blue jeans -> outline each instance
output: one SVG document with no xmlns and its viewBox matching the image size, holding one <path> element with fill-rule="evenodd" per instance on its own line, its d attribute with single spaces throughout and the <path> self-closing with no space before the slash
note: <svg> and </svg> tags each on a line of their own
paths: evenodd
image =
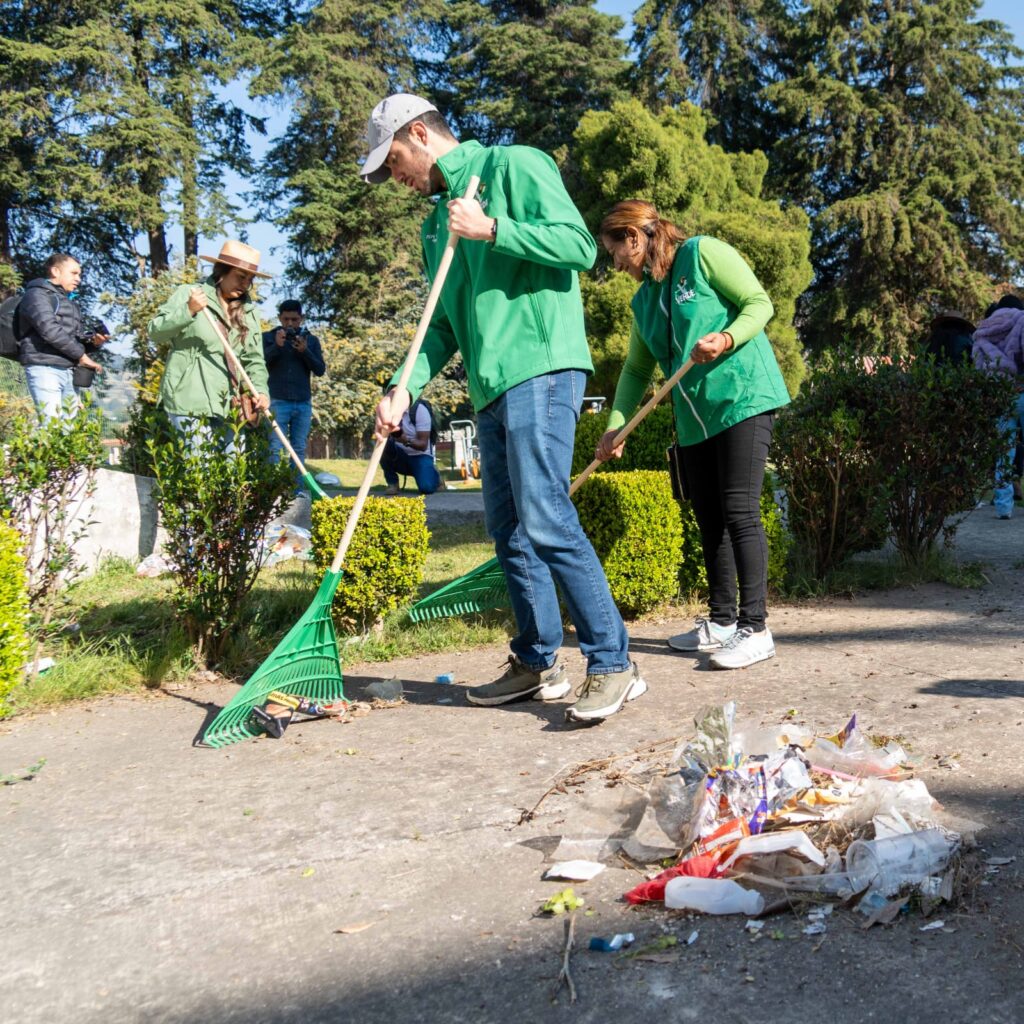
<svg viewBox="0 0 1024 1024">
<path fill-rule="evenodd" d="M 272 399 L 270 409 L 272 414 L 300 460 L 305 463 L 306 444 L 311 427 L 312 415 L 311 401 L 303 402 Z M 271 431 L 270 442 L 270 459 L 275 462 L 280 458 L 284 448 L 275 432 Z M 304 489 L 302 480 L 297 469 L 293 466 L 297 493 Z"/>
<path fill-rule="evenodd" d="M 388 441 L 383 453 L 380 464 L 385 480 L 390 486 L 397 486 L 399 476 L 413 476 L 420 494 L 434 494 L 441 486 L 441 479 L 432 456 L 426 453 L 412 455 L 400 448 L 392 437 Z"/>
<path fill-rule="evenodd" d="M 73 385 L 72 368 L 33 365 L 23 367 L 31 396 L 41 419 L 54 418 L 68 418 L 75 415 L 81 405 Z"/>
<path fill-rule="evenodd" d="M 1016 445 L 1017 431 L 1019 427 L 1024 428 L 1024 391 L 1018 395 L 1014 413 L 1001 422 L 998 429 L 1006 438 L 1008 451 L 997 467 L 993 500 L 997 516 L 1011 517 L 1014 510 L 1012 472 L 1012 467 Z"/>
<path fill-rule="evenodd" d="M 612 598 L 601 564 L 582 529 L 568 492 L 575 431 L 586 380 L 584 372 L 571 369 L 538 376 L 512 388 L 480 412 L 477 421 L 486 527 L 504 571 L 519 632 L 511 644 L 512 653 L 534 671 L 552 666 L 563 640 L 562 621 L 555 584 L 561 593 L 588 664 L 588 674 L 601 675 L 629 669 L 628 634 Z"/>
</svg>

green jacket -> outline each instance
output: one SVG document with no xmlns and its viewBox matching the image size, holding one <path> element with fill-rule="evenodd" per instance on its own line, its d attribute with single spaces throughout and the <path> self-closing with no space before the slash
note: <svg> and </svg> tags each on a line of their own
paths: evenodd
<svg viewBox="0 0 1024 1024">
<path fill-rule="evenodd" d="M 237 330 L 229 328 L 219 304 L 218 295 L 211 276 L 199 286 L 186 284 L 178 287 L 160 308 L 148 328 L 149 337 L 158 345 L 170 343 L 161 384 L 159 402 L 169 414 L 193 416 L 224 416 L 228 409 L 231 389 L 222 342 L 202 312 L 194 316 L 188 311 L 189 294 L 194 287 L 200 287 L 209 299 L 209 309 L 227 331 L 230 342 L 259 394 L 268 394 L 268 376 L 263 354 L 261 325 L 254 304 L 246 304 L 244 315 L 248 332 L 244 344 L 240 344 Z"/>
<path fill-rule="evenodd" d="M 734 339 L 734 347 L 711 362 L 693 366 L 672 393 L 678 443 L 694 445 L 756 414 L 781 408 L 791 401 L 764 327 L 773 312 L 772 304 L 751 270 L 732 247 L 714 238 L 699 236 L 688 239 L 677 251 L 670 273 L 660 283 L 647 276 L 632 299 L 635 322 L 634 338 L 616 392 L 609 429 L 618 429 L 637 405 L 657 362 L 668 377 L 684 363 L 696 342 L 707 333 L 728 330 Z"/>
<path fill-rule="evenodd" d="M 473 173 L 482 179 L 477 196 L 485 212 L 498 220 L 495 243 L 461 239 L 408 386 L 413 400 L 457 351 L 461 352 L 467 373 L 470 400 L 478 412 L 518 383 L 543 374 L 568 369 L 594 371 L 585 334 L 578 273 L 592 267 L 597 247 L 566 191 L 554 161 L 539 150 L 522 146 L 485 148 L 476 141 L 464 142 L 437 161 L 447 189 L 422 227 L 424 261 L 429 279 L 433 280 L 447 242 L 447 202 L 463 194 Z"/>
</svg>

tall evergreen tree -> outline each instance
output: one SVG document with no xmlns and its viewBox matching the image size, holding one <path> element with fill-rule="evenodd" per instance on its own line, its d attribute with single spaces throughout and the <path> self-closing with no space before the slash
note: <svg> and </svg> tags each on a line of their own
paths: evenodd
<svg viewBox="0 0 1024 1024">
<path fill-rule="evenodd" d="M 1017 276 L 1024 253 L 1024 100 L 1022 54 L 1000 22 L 976 21 L 978 0 L 815 0 L 793 23 L 785 45 L 792 74 L 767 89 L 766 96 L 775 107 L 780 138 L 772 153 L 773 187 L 812 214 L 815 280 L 805 302 L 805 341 L 821 349 L 844 339 L 868 351 L 900 351 L 918 338 L 937 309 L 951 306 L 978 314 L 992 294 L 993 283 Z"/>
<path fill-rule="evenodd" d="M 439 29 L 445 59 L 435 65 L 434 87 L 442 105 L 462 133 L 488 144 L 528 144 L 552 153 L 568 143 L 579 120 L 588 110 L 607 109 L 614 100 L 623 96 L 628 68 L 625 43 L 618 37 L 623 27 L 622 19 L 596 11 L 593 0 L 455 0 L 447 5 L 446 16 Z"/>
<path fill-rule="evenodd" d="M 418 230 L 425 200 L 389 183 L 372 188 L 359 179 L 359 160 L 365 153 L 366 123 L 373 106 L 392 91 L 416 91 L 421 80 L 422 55 L 429 40 L 429 26 L 442 16 L 441 0 L 383 0 L 373 5 L 350 0 L 324 0 L 299 19 L 269 52 L 251 89 L 255 95 L 282 97 L 290 103 L 292 112 L 286 131 L 275 143 L 261 166 L 259 193 L 263 212 L 274 217 L 287 234 L 292 250 L 286 278 L 312 312 L 344 329 L 356 319 L 376 320 L 393 314 L 406 304 L 402 277 L 419 275 L 420 246 Z"/>
<path fill-rule="evenodd" d="M 253 31 L 272 28 L 281 6 L 261 0 L 239 5 L 222 0 L 182 0 L 171 7 L 153 0 L 128 0 L 119 6 L 91 0 L 70 6 L 43 0 L 22 3 L 0 0 L 6 33 L 0 43 L 0 142 L 0 259 L 33 271 L 48 251 L 70 248 L 88 264 L 90 280 L 114 285 L 133 279 L 141 271 L 159 272 L 167 267 L 172 243 L 167 233 L 173 220 L 183 225 L 182 249 L 194 253 L 198 230 L 220 226 L 230 208 L 222 189 L 224 168 L 246 169 L 245 116 L 219 92 L 251 60 Z"/>
<path fill-rule="evenodd" d="M 638 54 L 634 75 L 637 91 L 654 110 L 689 101 L 710 115 L 709 140 L 734 151 L 765 146 L 761 90 L 773 79 L 779 29 L 786 24 L 786 0 L 645 0 L 634 14 L 633 44 Z"/>
</svg>

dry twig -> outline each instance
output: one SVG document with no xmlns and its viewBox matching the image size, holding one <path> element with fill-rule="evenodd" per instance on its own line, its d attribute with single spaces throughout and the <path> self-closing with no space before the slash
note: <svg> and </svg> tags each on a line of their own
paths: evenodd
<svg viewBox="0 0 1024 1024">
<path fill-rule="evenodd" d="M 569 966 L 571 952 L 574 939 L 575 913 L 571 911 L 567 916 L 565 923 L 565 932 L 566 938 L 561 969 L 552 994 L 552 999 L 556 998 L 564 981 L 568 988 L 570 997 L 570 1004 L 574 1004 L 576 1000 L 576 990 Z"/>
</svg>

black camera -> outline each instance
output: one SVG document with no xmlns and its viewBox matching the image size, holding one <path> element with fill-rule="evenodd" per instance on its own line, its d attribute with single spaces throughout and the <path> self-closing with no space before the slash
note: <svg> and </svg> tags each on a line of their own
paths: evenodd
<svg viewBox="0 0 1024 1024">
<path fill-rule="evenodd" d="M 302 334 L 301 328 L 293 327 L 289 327 L 285 329 L 285 334 L 286 340 L 292 341 Z"/>
</svg>

